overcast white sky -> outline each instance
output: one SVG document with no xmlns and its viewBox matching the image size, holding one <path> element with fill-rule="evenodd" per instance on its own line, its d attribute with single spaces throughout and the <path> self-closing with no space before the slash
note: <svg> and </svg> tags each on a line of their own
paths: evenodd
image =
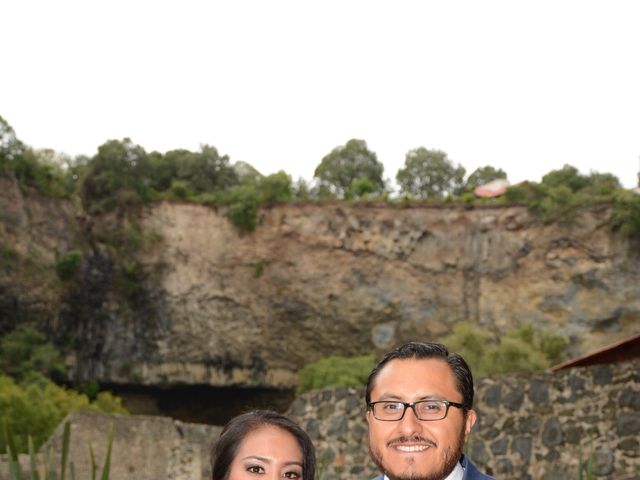
<svg viewBox="0 0 640 480">
<path fill-rule="evenodd" d="M 66 1 L 3 0 L 0 10 L 0 114 L 15 128 L 18 137 L 32 147 L 47 147 L 73 155 L 94 153 L 107 139 L 129 137 L 147 150 L 196 149 L 204 142 L 213 145 L 233 160 L 246 160 L 267 175 L 282 168 L 294 177 L 310 178 L 322 157 L 351 138 L 364 139 L 385 165 L 385 176 L 393 179 L 408 150 L 422 146 L 444 150 L 470 172 L 486 163 L 506 170 L 511 181 L 538 180 L 543 174 L 568 162 L 587 174 L 590 170 L 615 173 L 627 188 L 635 186 L 640 165 L 640 1 L 385 1 L 187 1 Z"/>
</svg>

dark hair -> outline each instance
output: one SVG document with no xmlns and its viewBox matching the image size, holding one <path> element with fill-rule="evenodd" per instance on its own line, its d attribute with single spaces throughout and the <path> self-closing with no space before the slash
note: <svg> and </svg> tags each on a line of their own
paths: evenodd
<svg viewBox="0 0 640 480">
<path fill-rule="evenodd" d="M 229 421 L 222 431 L 211 452 L 212 480 L 227 480 L 229 476 L 231 465 L 244 438 L 251 432 L 262 426 L 271 425 L 282 429 L 291 434 L 296 440 L 301 450 L 303 461 L 302 466 L 303 480 L 313 480 L 315 475 L 315 449 L 307 433 L 294 422 L 285 416 L 271 410 L 255 410 L 238 416 Z"/>
<path fill-rule="evenodd" d="M 397 359 L 441 359 L 447 363 L 455 377 L 457 389 L 462 395 L 464 408 L 469 411 L 473 406 L 474 390 L 472 373 L 468 365 L 460 355 L 454 353 L 450 353 L 444 345 L 436 343 L 411 342 L 385 354 L 375 367 L 374 367 L 367 380 L 365 399 L 367 408 L 371 400 L 371 393 L 375 379 L 386 364 L 391 361 Z"/>
</svg>

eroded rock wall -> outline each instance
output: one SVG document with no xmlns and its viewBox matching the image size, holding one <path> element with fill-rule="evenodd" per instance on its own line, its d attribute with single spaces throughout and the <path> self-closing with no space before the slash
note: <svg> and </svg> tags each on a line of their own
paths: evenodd
<svg viewBox="0 0 640 480">
<path fill-rule="evenodd" d="M 163 246 L 145 257 L 147 265 L 165 265 L 156 279 L 160 311 L 151 324 L 163 325 L 158 337 L 155 360 L 140 365 L 136 375 L 151 383 L 164 380 L 190 383 L 289 386 L 295 383 L 295 371 L 308 362 L 330 354 L 353 355 L 383 350 L 410 339 L 442 339 L 458 321 L 468 320 L 495 334 L 523 322 L 570 337 L 573 356 L 622 338 L 634 332 L 640 322 L 640 261 L 630 242 L 611 233 L 606 209 L 585 212 L 570 226 L 540 225 L 525 208 L 396 208 L 384 205 L 292 205 L 263 210 L 257 230 L 242 237 L 224 217 L 209 208 L 164 202 L 147 211 L 142 224 L 162 236 Z"/>
<path fill-rule="evenodd" d="M 57 328 L 58 317 L 63 291 L 56 275 L 55 265 L 59 256 L 76 247 L 82 240 L 82 223 L 76 216 L 73 206 L 69 201 L 42 197 L 34 192 L 23 192 L 16 181 L 11 177 L 0 175 L 0 334 L 4 334 L 14 328 L 17 324 L 29 321 L 36 323 L 41 329 L 50 330 Z"/>
<path fill-rule="evenodd" d="M 581 354 L 636 333 L 640 320 L 640 245 L 611 231 L 609 211 L 604 207 L 579 213 L 569 225 L 541 224 L 523 207 L 399 206 L 384 204 L 288 204 L 260 210 L 257 230 L 242 236 L 223 213 L 204 206 L 174 202 L 157 202 L 141 211 L 90 218 L 75 216 L 70 202 L 49 200 L 19 190 L 15 183 L 2 178 L 0 240 L 2 247 L 39 257 L 42 267 L 26 280 L 5 267 L 0 274 L 0 312 L 25 312 L 21 318 L 13 317 L 8 323 L 42 317 L 73 351 L 68 359 L 73 378 L 109 384 L 239 386 L 293 388 L 297 370 L 305 364 L 330 354 L 353 355 L 382 351 L 412 339 L 438 340 L 449 334 L 456 323 L 465 319 L 496 335 L 523 321 L 570 338 L 570 356 Z M 75 247 L 85 254 L 79 278 L 64 285 L 54 276 L 57 257 Z M 109 240 L 115 231 L 133 226 L 144 235 L 157 239 L 124 256 Z"/>
</svg>

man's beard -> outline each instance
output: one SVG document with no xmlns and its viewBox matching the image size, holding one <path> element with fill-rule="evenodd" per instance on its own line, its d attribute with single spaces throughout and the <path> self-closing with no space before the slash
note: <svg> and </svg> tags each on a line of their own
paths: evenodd
<svg viewBox="0 0 640 480">
<path fill-rule="evenodd" d="M 444 480 L 454 469 L 462 455 L 465 435 L 464 430 L 464 423 L 462 429 L 455 444 L 443 448 L 444 462 L 439 470 L 431 472 L 418 472 L 403 474 L 399 472 L 392 472 L 384 466 L 381 451 L 369 445 L 369 449 L 371 457 L 374 462 L 383 473 L 385 473 L 390 480 Z M 402 437 L 391 442 L 394 443 L 400 443 L 409 441 L 418 442 L 417 441 L 434 444 L 421 437 L 411 437 L 413 438 Z"/>
</svg>

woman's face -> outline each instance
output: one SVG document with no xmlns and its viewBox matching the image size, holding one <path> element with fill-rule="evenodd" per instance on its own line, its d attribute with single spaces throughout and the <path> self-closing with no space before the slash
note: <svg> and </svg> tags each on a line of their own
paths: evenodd
<svg viewBox="0 0 640 480">
<path fill-rule="evenodd" d="M 264 425 L 250 432 L 243 440 L 231 465 L 229 480 L 249 480 L 302 479 L 303 470 L 302 466 L 303 462 L 302 452 L 297 441 L 293 435 L 284 429 L 271 425 Z"/>
</svg>

